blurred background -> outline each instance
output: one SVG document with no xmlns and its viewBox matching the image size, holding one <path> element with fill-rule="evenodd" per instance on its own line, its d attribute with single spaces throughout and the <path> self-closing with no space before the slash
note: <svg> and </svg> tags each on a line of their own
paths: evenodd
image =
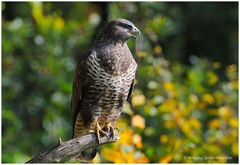
<svg viewBox="0 0 240 165">
<path fill-rule="evenodd" d="M 73 78 L 77 60 L 79 56 L 92 40 L 96 34 L 109 20 L 120 17 L 131 20 L 141 31 L 141 37 L 135 41 L 134 39 L 129 40 L 128 44 L 138 64 L 137 79 L 135 88 L 130 102 L 124 106 L 122 116 L 118 123 L 121 131 L 120 140 L 115 143 L 102 146 L 93 162 L 134 163 L 186 163 L 190 162 L 199 163 L 209 162 L 213 163 L 238 162 L 238 6 L 238 2 L 230 3 L 224 2 L 189 3 L 191 2 L 179 3 L 155 2 L 132 3 L 102 2 L 96 3 L 64 2 L 60 3 L 40 2 L 2 2 L 2 9 L 2 149 L 2 163 L 23 163 L 36 154 L 49 148 L 56 144 L 59 137 L 64 141 L 70 140 L 72 132 L 72 126 L 70 104 Z M 210 158 L 201 160 L 196 158 L 205 156 Z"/>
</svg>

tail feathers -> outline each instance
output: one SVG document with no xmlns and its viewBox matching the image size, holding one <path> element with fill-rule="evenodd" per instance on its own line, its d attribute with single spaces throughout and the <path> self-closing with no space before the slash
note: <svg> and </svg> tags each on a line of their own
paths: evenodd
<svg viewBox="0 0 240 165">
<path fill-rule="evenodd" d="M 81 152 L 79 156 L 79 158 L 83 161 L 89 162 L 90 161 L 96 156 L 97 151 L 97 147 L 93 147 L 95 148 L 91 148 Z"/>
</svg>

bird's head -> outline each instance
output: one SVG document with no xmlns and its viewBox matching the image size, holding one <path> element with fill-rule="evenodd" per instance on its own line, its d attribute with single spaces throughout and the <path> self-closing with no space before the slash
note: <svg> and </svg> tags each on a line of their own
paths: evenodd
<svg viewBox="0 0 240 165">
<path fill-rule="evenodd" d="M 105 28 L 104 27 L 102 35 L 106 35 L 104 37 L 110 38 L 116 41 L 124 42 L 128 40 L 129 38 L 134 37 L 136 38 L 139 34 L 140 36 L 140 30 L 131 22 L 125 19 L 119 18 L 114 20 L 113 20 L 109 22 Z"/>
</svg>

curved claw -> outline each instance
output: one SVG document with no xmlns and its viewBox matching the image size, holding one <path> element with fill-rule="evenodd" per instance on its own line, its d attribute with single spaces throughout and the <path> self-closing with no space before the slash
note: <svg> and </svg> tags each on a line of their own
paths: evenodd
<svg viewBox="0 0 240 165">
<path fill-rule="evenodd" d="M 107 136 L 107 138 L 109 138 L 108 134 L 101 129 L 101 126 L 100 128 L 98 121 L 96 125 L 96 130 L 97 138 L 99 145 L 101 143 L 100 140 L 100 134 L 101 134 L 105 136 Z"/>
<path fill-rule="evenodd" d="M 116 134 L 119 134 L 120 130 L 118 127 L 114 127 L 110 124 L 112 123 L 109 123 L 105 125 L 104 129 L 108 131 L 106 132 L 109 132 L 111 136 L 110 137 L 114 138 Z"/>
</svg>

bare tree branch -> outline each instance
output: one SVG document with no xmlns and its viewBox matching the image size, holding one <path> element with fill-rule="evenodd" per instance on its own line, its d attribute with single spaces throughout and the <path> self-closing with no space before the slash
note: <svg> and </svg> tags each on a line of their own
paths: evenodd
<svg viewBox="0 0 240 165">
<path fill-rule="evenodd" d="M 119 137 L 116 133 L 113 137 L 109 138 L 105 136 L 101 137 L 100 141 L 100 145 L 98 142 L 95 134 L 90 134 L 79 137 L 78 137 L 65 142 L 61 142 L 61 138 L 59 141 L 59 144 L 48 150 L 35 156 L 35 157 L 25 163 L 52 163 L 63 162 L 69 160 L 79 160 L 78 155 L 83 151 L 89 148 L 96 147 L 96 146 L 115 142 L 119 139 Z"/>
</svg>

